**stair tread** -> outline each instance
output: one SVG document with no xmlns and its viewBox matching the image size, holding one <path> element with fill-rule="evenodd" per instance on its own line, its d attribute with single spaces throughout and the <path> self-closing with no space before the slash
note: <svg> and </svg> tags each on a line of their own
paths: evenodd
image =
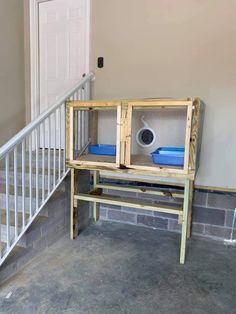
<svg viewBox="0 0 236 314">
<path fill-rule="evenodd" d="M 0 224 L 1 234 L 1 241 L 5 243 L 6 241 L 7 243 L 7 226 L 3 224 Z M 15 228 L 14 226 L 10 226 L 10 240 L 12 241 L 14 239 L 15 235 Z M 21 229 L 22 228 L 18 228 L 19 233 Z"/>
<path fill-rule="evenodd" d="M 9 212 L 9 215 L 10 225 L 13 226 L 15 225 L 15 215 L 14 210 L 13 210 Z M 1 217 L 0 215 L 1 221 L 1 225 L 6 225 L 6 210 L 1 210 Z M 17 216 L 18 218 L 18 227 L 21 228 L 23 223 L 22 218 L 23 220 L 23 214 L 20 212 L 19 211 Z M 25 213 L 25 217 L 26 223 L 29 217 L 29 213 Z"/>
<path fill-rule="evenodd" d="M 1 241 L 2 245 L 1 247 L 1 251 L 3 251 L 6 246 L 7 240 L 7 229 L 6 225 L 0 224 L 1 236 Z M 26 236 L 24 233 L 21 238 L 18 242 L 16 246 L 25 247 L 26 247 Z M 9 231 L 10 229 L 10 243 L 12 243 L 15 239 L 15 227 L 11 226 L 10 226 Z M 21 228 L 18 228 L 18 234 L 20 234 L 21 230 Z M 5 243 L 5 247 L 4 245 Z"/>
</svg>

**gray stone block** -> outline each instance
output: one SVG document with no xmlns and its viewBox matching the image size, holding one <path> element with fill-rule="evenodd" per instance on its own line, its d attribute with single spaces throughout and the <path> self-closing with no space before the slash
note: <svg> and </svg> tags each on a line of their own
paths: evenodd
<svg viewBox="0 0 236 314">
<path fill-rule="evenodd" d="M 233 195 L 229 194 L 215 193 L 209 193 L 208 196 L 208 206 L 222 209 L 235 209 L 236 207 L 236 195 L 232 194 Z"/>
<path fill-rule="evenodd" d="M 181 224 L 178 224 L 178 220 L 176 219 L 168 219 L 168 230 L 178 232 L 178 233 L 181 232 L 182 226 Z"/>
<path fill-rule="evenodd" d="M 126 197 L 131 198 L 129 197 L 134 198 L 135 198 L 137 193 L 132 192 L 120 191 L 110 190 L 108 188 L 106 194 L 110 196 L 112 196 L 112 195 L 124 198 Z"/>
<path fill-rule="evenodd" d="M 154 216 L 163 217 L 173 219 L 177 219 L 177 215 L 173 214 L 158 212 L 159 211 L 154 211 Z M 162 202 L 158 201 L 160 202 L 155 202 L 154 204 L 158 205 L 171 206 L 169 207 L 173 206 L 178 208 L 182 208 L 182 205 L 179 203 L 173 202 L 175 201 L 169 202 Z"/>
<path fill-rule="evenodd" d="M 38 176 L 39 184 L 39 186 L 42 186 L 42 183 L 44 179 L 44 183 L 45 187 L 47 187 L 48 181 L 48 176 L 46 175 L 43 177 L 40 173 Z M 9 183 L 10 185 L 14 185 L 14 173 L 15 172 L 11 171 L 9 173 Z M 0 171 L 0 184 L 5 184 L 5 172 L 1 170 Z M 35 173 L 32 173 L 32 178 L 31 176 L 32 183 L 32 187 L 35 188 L 36 186 L 36 177 Z M 29 186 L 29 177 L 30 179 L 29 173 L 26 172 L 25 175 L 25 185 L 28 186 Z M 50 178 L 50 182 L 52 187 L 53 181 L 53 177 L 51 174 Z M 22 180 L 19 180 L 18 185 L 21 186 L 22 186 Z"/>
<path fill-rule="evenodd" d="M 49 215 L 48 210 L 49 209 L 45 207 L 40 211 L 39 215 L 43 217 L 48 217 Z"/>
<path fill-rule="evenodd" d="M 43 253 L 42 252 L 42 250 L 37 248 L 33 249 L 34 248 L 27 248 L 25 254 L 21 256 L 21 257 L 17 259 L 17 266 L 18 270 L 25 266 L 28 263 L 39 254 Z"/>
<path fill-rule="evenodd" d="M 34 250 L 36 248 L 42 250 L 46 248 L 47 246 L 47 239 L 45 237 L 41 237 L 41 238 L 34 241 L 33 244 L 33 246 Z"/>
<path fill-rule="evenodd" d="M 132 213 L 122 212 L 124 211 L 118 210 L 108 210 L 107 214 L 107 218 L 110 220 L 120 221 L 125 222 L 132 223 L 136 223 L 136 215 Z"/>
<path fill-rule="evenodd" d="M 194 205 L 198 205 L 206 207 L 207 203 L 207 194 L 208 194 L 207 192 L 195 191 L 193 197 L 193 203 Z"/>
<path fill-rule="evenodd" d="M 149 200 L 153 202 L 158 202 L 173 203 L 180 203 L 183 201 L 179 198 L 175 198 L 170 196 L 152 195 L 153 194 L 138 193 L 138 198 L 145 200 Z M 167 193 L 173 191 L 166 190 Z"/>
<path fill-rule="evenodd" d="M 34 240 L 35 241 L 36 241 L 41 238 L 41 226 L 43 225 L 44 221 L 42 221 L 36 220 L 30 227 L 27 232 L 26 235 L 26 240 L 27 248 L 32 247 L 33 247 Z"/>
<path fill-rule="evenodd" d="M 156 228 L 159 229 L 165 229 L 165 231 L 168 227 L 168 219 L 159 218 L 159 217 L 146 216 L 142 215 L 138 215 L 137 218 L 137 223 L 143 225 L 150 227 Z"/>
<path fill-rule="evenodd" d="M 230 228 L 224 227 L 214 226 L 210 225 L 206 225 L 205 228 L 205 235 L 206 235 L 210 236 L 224 239 L 228 239 L 230 238 L 231 230 Z"/>
<path fill-rule="evenodd" d="M 88 218 L 89 216 L 89 203 L 87 202 L 78 202 L 78 211 L 79 219 L 82 219 L 86 217 Z"/>
<path fill-rule="evenodd" d="M 198 234 L 203 235 L 205 232 L 205 226 L 204 224 L 196 223 L 192 223 L 192 233 L 194 234 Z"/>
<path fill-rule="evenodd" d="M 121 210 L 121 206 L 112 205 L 108 204 L 101 204 L 100 207 L 102 208 L 106 208 L 108 211 L 108 209 Z"/>
<path fill-rule="evenodd" d="M 232 227 L 236 229 L 236 220 L 233 227 L 233 224 L 234 210 L 226 210 L 225 213 L 225 226 L 228 227 Z"/>
<path fill-rule="evenodd" d="M 1 284 L 10 277 L 11 277 L 17 273 L 18 269 L 17 265 L 17 261 L 13 262 L 9 264 L 7 260 L 6 261 L 4 265 L 5 266 L 1 266 L 0 277 L 0 282 Z"/>
<path fill-rule="evenodd" d="M 30 200 L 29 196 L 24 198 L 25 205 L 25 209 L 26 213 L 29 213 L 30 203 L 31 201 L 32 210 L 34 211 L 36 207 L 36 200 L 37 199 L 33 198 Z M 2 193 L 0 193 L 0 208 L 6 208 L 6 195 Z M 11 208 L 15 208 L 15 199 L 14 195 L 9 195 L 9 207 Z M 18 196 L 18 211 L 22 212 L 22 196 Z"/>
<path fill-rule="evenodd" d="M 131 212 L 131 213 L 140 214 L 151 216 L 153 216 L 153 211 L 145 210 L 137 208 L 132 208 L 124 206 L 122 206 L 122 211 Z"/>
<path fill-rule="evenodd" d="M 51 232 L 48 234 L 46 240 L 47 238 L 47 246 L 49 247 L 53 244 L 57 242 L 58 240 L 64 236 L 68 236 L 69 238 L 69 226 L 67 227 L 65 227 L 57 230 L 57 232 Z"/>
<path fill-rule="evenodd" d="M 90 219 L 86 217 L 84 219 L 80 220 L 79 219 L 78 230 L 79 233 L 83 230 L 87 228 L 90 222 Z"/>
<path fill-rule="evenodd" d="M 236 227 L 233 231 L 233 239 L 236 240 Z"/>
<path fill-rule="evenodd" d="M 169 219 L 168 222 L 168 230 L 172 231 L 181 232 L 182 230 L 182 224 L 178 224 L 178 220 L 174 219 Z M 202 224 L 196 223 L 192 223 L 192 233 L 195 234 L 204 234 L 204 225 Z"/>
<path fill-rule="evenodd" d="M 44 237 L 52 232 L 57 232 L 55 231 L 65 226 L 65 217 L 61 216 L 60 216 L 56 219 L 51 219 L 51 220 L 46 222 L 45 224 L 41 226 L 41 236 Z"/>
<path fill-rule="evenodd" d="M 105 208 L 101 206 L 100 207 L 100 218 L 105 219 L 103 218 L 107 218 L 107 208 Z"/>
<path fill-rule="evenodd" d="M 48 215 L 50 216 L 54 216 L 58 211 L 60 209 L 62 211 L 67 209 L 68 211 L 70 208 L 70 199 L 66 192 L 60 192 L 56 191 L 52 196 L 47 203 L 44 208 L 48 211 Z"/>
<path fill-rule="evenodd" d="M 202 223 L 206 224 L 219 225 L 223 226 L 224 225 L 225 217 L 225 211 L 223 210 L 212 208 L 206 208 L 197 206 L 193 206 L 193 222 Z"/>
<path fill-rule="evenodd" d="M 21 236 L 20 240 L 17 242 L 17 246 L 19 246 L 25 248 L 27 247 L 27 240 L 26 235 L 22 235 L 24 236 Z"/>
<path fill-rule="evenodd" d="M 177 219 L 178 215 L 171 214 L 167 213 L 157 212 L 154 211 L 154 216 L 160 217 L 173 219 Z"/>
<path fill-rule="evenodd" d="M 152 202 L 159 201 L 163 201 L 170 202 L 173 200 L 169 197 L 165 197 L 157 195 L 148 194 L 142 193 L 137 193 L 137 198 L 139 198 L 141 200 L 148 200 Z"/>
</svg>

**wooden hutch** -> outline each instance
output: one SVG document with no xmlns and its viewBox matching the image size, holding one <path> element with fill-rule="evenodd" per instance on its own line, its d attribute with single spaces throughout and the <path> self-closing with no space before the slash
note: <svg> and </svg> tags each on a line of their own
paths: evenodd
<svg viewBox="0 0 236 314">
<path fill-rule="evenodd" d="M 203 103 L 197 98 L 189 98 L 185 99 L 154 99 L 132 100 L 98 101 L 68 101 L 66 107 L 66 151 L 67 167 L 71 167 L 71 238 L 74 239 L 78 234 L 78 200 L 93 202 L 93 216 L 96 222 L 99 216 L 99 204 L 109 204 L 172 214 L 178 215 L 178 221 L 182 226 L 180 252 L 180 264 L 185 263 L 186 239 L 191 235 L 191 212 L 194 181 L 198 166 L 201 136 Z M 151 154 L 136 154 L 132 148 L 132 140 L 134 133 L 132 126 L 135 114 L 138 110 L 153 112 L 153 116 L 161 110 L 175 110 L 177 116 L 180 109 L 185 115 L 183 142 L 184 150 L 184 164 L 178 167 L 158 165 L 152 162 Z M 162 184 L 168 185 L 168 180 L 182 182 L 183 191 L 167 192 L 157 188 L 151 187 L 142 188 L 134 185 L 108 184 L 101 182 L 99 174 L 103 171 L 127 175 L 132 173 L 132 178 L 144 175 L 152 177 L 166 178 Z M 93 155 L 88 153 L 88 145 L 98 143 L 99 112 L 108 111 L 115 117 L 114 127 L 106 130 L 108 134 L 113 132 L 115 134 L 116 156 Z M 177 206 L 155 204 L 145 201 L 107 196 L 102 193 L 106 187 L 113 190 L 164 196 L 172 196 L 183 200 L 183 205 Z M 93 189 L 87 193 L 78 193 L 78 169 L 85 169 L 93 172 Z M 106 129 L 106 124 L 103 120 L 104 128 Z"/>
</svg>

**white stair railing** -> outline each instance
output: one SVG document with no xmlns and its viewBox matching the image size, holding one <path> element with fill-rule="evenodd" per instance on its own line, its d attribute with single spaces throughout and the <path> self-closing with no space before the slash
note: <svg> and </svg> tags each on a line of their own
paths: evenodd
<svg viewBox="0 0 236 314">
<path fill-rule="evenodd" d="M 28 125 L 9 141 L 5 145 L 0 148 L 0 266 L 12 250 L 20 240 L 30 225 L 63 180 L 69 171 L 65 165 L 65 102 L 68 100 L 85 100 L 90 99 L 90 84 L 95 74 L 89 73 L 72 89 L 57 101 L 57 103 Z M 85 115 L 75 117 L 78 128 L 78 138 L 81 143 L 88 140 L 84 131 L 85 125 L 88 121 Z"/>
</svg>

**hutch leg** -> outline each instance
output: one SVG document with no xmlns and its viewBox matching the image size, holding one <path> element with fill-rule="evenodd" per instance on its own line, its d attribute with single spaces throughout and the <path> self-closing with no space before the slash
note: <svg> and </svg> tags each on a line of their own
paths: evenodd
<svg viewBox="0 0 236 314">
<path fill-rule="evenodd" d="M 180 264 L 184 264 L 185 260 L 186 242 L 187 235 L 188 217 L 189 204 L 190 188 L 190 180 L 186 180 L 185 182 L 184 189 L 184 196 L 183 213 L 182 230 L 181 239 L 180 258 Z"/>
<path fill-rule="evenodd" d="M 93 202 L 93 217 L 95 221 L 98 221 L 99 219 L 99 215 L 100 213 L 99 208 L 100 204 L 95 202 Z M 99 171 L 94 171 L 93 178 L 93 187 L 95 191 L 96 187 L 99 182 Z"/>
<path fill-rule="evenodd" d="M 193 195 L 194 185 L 194 181 L 190 181 L 190 190 L 189 203 L 188 220 L 187 239 L 188 238 L 192 237 L 191 236 L 192 222 L 192 205 Z"/>
<path fill-rule="evenodd" d="M 70 218 L 70 237 L 72 240 L 76 238 L 78 235 L 78 211 L 77 200 L 74 200 L 74 195 L 76 194 L 78 187 L 78 170 L 74 169 L 71 169 L 71 199 Z"/>
</svg>

